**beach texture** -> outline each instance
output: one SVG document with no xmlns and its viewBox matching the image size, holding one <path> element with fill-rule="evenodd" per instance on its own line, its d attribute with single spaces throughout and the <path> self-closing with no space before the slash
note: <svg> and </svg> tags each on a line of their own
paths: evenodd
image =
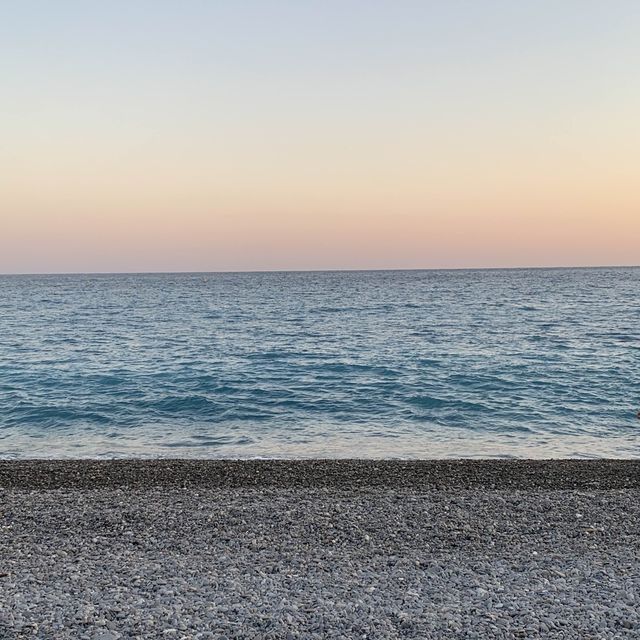
<svg viewBox="0 0 640 640">
<path fill-rule="evenodd" d="M 0 638 L 105 639 L 134 638 L 640 638 L 640 461 L 449 461 L 433 462 L 367 461 L 23 461 L 0 463 Z"/>
</svg>

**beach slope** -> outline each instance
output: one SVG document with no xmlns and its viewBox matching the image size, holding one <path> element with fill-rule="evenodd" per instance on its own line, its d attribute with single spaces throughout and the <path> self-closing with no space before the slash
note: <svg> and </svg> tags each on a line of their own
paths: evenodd
<svg viewBox="0 0 640 640">
<path fill-rule="evenodd" d="M 640 461 L 192 461 L 0 461 L 0 638 L 102 639 L 135 638 L 634 638 L 640 633 Z"/>
</svg>

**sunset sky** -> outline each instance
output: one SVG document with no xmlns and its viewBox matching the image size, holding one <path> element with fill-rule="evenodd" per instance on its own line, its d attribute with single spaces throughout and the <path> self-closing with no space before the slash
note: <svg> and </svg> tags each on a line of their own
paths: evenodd
<svg viewBox="0 0 640 640">
<path fill-rule="evenodd" d="M 0 273 L 538 266 L 640 264 L 640 3 L 636 0 L 331 1 L 79 0 L 16 0 L 0 6 Z"/>
</svg>

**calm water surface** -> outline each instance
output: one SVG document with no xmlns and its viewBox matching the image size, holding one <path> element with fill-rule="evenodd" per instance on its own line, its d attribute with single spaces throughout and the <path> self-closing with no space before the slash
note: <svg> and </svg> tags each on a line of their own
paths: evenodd
<svg viewBox="0 0 640 640">
<path fill-rule="evenodd" d="M 122 275 L 0 276 L 0 457 L 340 457 L 548 457 L 585 456 L 639 457 L 640 449 L 640 268 L 597 269 Z"/>
</svg>

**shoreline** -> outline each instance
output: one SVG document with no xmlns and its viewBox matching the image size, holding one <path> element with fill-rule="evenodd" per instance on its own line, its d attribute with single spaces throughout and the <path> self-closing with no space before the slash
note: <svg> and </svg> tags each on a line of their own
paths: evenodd
<svg viewBox="0 0 640 640">
<path fill-rule="evenodd" d="M 640 460 L 603 459 L 585 460 L 577 459 L 525 460 L 517 459 L 401 460 L 331 459 L 286 460 L 276 459 L 231 460 L 217 459 L 118 459 L 108 460 L 64 459 L 56 460 L 33 459 L 29 460 L 0 460 L 0 488 L 33 490 L 44 489 L 78 489 L 171 487 L 232 488 L 324 488 L 345 489 L 374 488 L 405 489 L 580 490 L 640 489 Z"/>
</svg>

